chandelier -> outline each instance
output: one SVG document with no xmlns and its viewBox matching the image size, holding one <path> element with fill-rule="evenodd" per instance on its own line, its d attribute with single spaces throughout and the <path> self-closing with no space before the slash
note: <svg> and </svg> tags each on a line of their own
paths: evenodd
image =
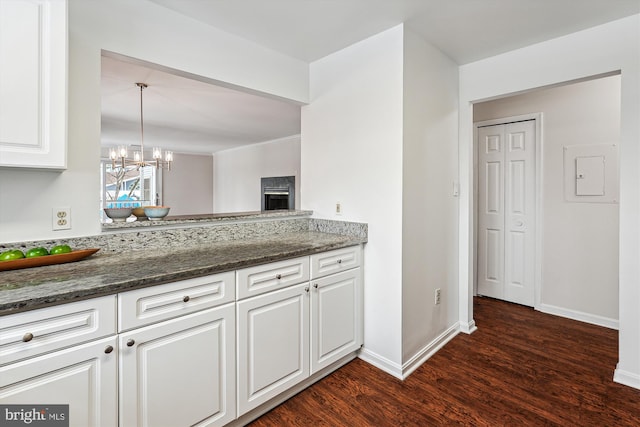
<svg viewBox="0 0 640 427">
<path fill-rule="evenodd" d="M 128 158 L 127 146 L 121 145 L 110 149 L 109 156 L 112 162 L 112 168 L 133 169 L 138 169 L 147 166 L 154 166 L 157 168 L 164 168 L 170 171 L 173 160 L 173 151 L 164 151 L 164 159 L 162 150 L 158 147 L 154 147 L 152 151 L 152 160 L 145 162 L 144 153 L 144 132 L 143 109 L 143 90 L 149 86 L 147 84 L 139 82 L 135 83 L 140 89 L 140 126 L 141 134 L 139 151 L 133 152 L 133 159 Z"/>
</svg>

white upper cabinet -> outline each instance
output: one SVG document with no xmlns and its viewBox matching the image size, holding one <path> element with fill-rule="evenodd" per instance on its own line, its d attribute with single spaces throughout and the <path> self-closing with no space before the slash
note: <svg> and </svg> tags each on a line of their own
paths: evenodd
<svg viewBox="0 0 640 427">
<path fill-rule="evenodd" d="M 66 169 L 67 88 L 67 0 L 1 0 L 0 5 L 0 167 L 17 167 L 55 169 Z"/>
</svg>

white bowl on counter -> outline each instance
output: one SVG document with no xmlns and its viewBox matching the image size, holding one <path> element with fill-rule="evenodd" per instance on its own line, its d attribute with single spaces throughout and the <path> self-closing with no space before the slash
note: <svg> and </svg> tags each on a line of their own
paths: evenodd
<svg viewBox="0 0 640 427">
<path fill-rule="evenodd" d="M 132 214 L 132 208 L 103 208 L 105 214 L 114 222 L 125 222 Z"/>
<path fill-rule="evenodd" d="M 169 214 L 170 207 L 166 206 L 145 206 L 144 209 L 144 213 L 149 220 L 161 220 Z"/>
</svg>

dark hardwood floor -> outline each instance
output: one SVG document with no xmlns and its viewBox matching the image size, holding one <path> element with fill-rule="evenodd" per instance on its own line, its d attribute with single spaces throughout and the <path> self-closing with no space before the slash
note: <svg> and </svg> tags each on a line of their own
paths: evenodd
<svg viewBox="0 0 640 427">
<path fill-rule="evenodd" d="M 537 312 L 529 308 L 486 298 L 476 298 L 474 317 L 479 330 L 470 335 L 459 334 L 403 382 L 358 359 L 353 361 L 253 422 L 251 427 L 278 426 L 437 426 L 445 425 L 492 426 L 640 426 L 640 391 L 613 382 L 612 377 L 617 361 L 617 331 L 612 330 Z"/>
</svg>

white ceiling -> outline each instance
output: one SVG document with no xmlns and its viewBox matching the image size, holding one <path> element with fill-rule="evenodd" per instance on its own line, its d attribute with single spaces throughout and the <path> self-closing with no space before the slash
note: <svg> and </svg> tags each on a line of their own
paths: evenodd
<svg viewBox="0 0 640 427">
<path fill-rule="evenodd" d="M 306 62 L 311 62 L 403 22 L 458 63 L 463 64 L 591 27 L 640 12 L 640 0 L 214 0 L 149 0 L 158 4 L 274 50 Z M 103 60 L 103 99 L 102 140 L 104 145 L 139 140 L 139 90 L 134 83 L 140 80 L 150 85 L 144 92 L 145 146 L 159 145 L 181 152 L 213 152 L 237 146 L 286 137 L 300 133 L 300 111 L 298 106 L 222 88 L 106 56 Z"/>
<path fill-rule="evenodd" d="M 300 134 L 300 105 L 238 91 L 165 72 L 149 66 L 108 56 L 102 56 L 102 107 L 101 142 L 103 146 L 139 144 L 141 136 L 140 121 L 140 90 L 136 82 L 146 83 L 148 87 L 143 90 L 144 142 L 146 150 L 156 146 L 182 153 L 211 153 L 244 145 L 279 139 Z"/>
<path fill-rule="evenodd" d="M 403 22 L 457 62 L 463 64 L 604 23 L 640 12 L 640 0 L 214 0 L 150 0 L 170 9 L 290 56 L 311 62 Z"/>
</svg>

